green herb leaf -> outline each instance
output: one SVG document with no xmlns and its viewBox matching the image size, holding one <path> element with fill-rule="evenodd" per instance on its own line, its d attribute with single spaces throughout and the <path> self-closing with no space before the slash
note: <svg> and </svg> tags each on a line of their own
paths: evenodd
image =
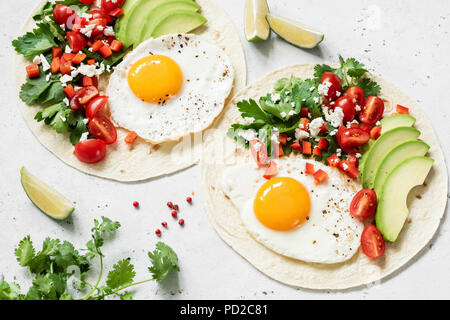
<svg viewBox="0 0 450 320">
<path fill-rule="evenodd" d="M 153 252 L 149 252 L 148 255 L 152 263 L 152 267 L 149 268 L 150 273 L 152 273 L 154 280 L 160 281 L 166 278 L 171 272 L 180 270 L 178 264 L 178 258 L 175 252 L 167 245 L 161 242 L 157 242 L 156 248 Z"/>
<path fill-rule="evenodd" d="M 361 87 L 364 91 L 366 97 L 371 96 L 377 96 L 379 95 L 381 91 L 381 87 L 374 81 L 368 78 L 362 78 L 356 82 L 356 86 L 357 86 Z"/>
<path fill-rule="evenodd" d="M 24 36 L 20 37 L 12 42 L 12 44 L 16 51 L 24 56 L 26 59 L 31 60 L 36 56 L 46 52 L 56 45 L 54 40 L 54 36 L 50 30 L 47 24 L 39 23 L 36 28 L 31 32 L 26 33 Z"/>
<path fill-rule="evenodd" d="M 21 240 L 18 246 L 15 250 L 15 255 L 17 259 L 17 260 L 21 266 L 28 266 L 30 262 L 33 258 L 35 254 L 35 250 L 29 235 L 27 236 Z"/>
<path fill-rule="evenodd" d="M 134 267 L 127 258 L 119 261 L 113 266 L 113 270 L 111 270 L 108 274 L 106 283 L 110 289 L 115 289 L 123 286 L 133 282 L 133 280 L 136 274 L 134 270 Z"/>
</svg>

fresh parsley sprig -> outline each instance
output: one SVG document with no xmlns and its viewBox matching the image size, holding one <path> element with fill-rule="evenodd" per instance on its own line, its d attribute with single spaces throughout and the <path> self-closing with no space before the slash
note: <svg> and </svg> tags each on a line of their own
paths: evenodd
<svg viewBox="0 0 450 320">
<path fill-rule="evenodd" d="M 26 293 L 21 293 L 19 284 L 13 283 L 8 283 L 2 275 L 0 279 L 0 300 L 71 300 L 76 299 L 80 300 L 103 299 L 108 296 L 114 295 L 127 300 L 132 299 L 133 293 L 125 290 L 131 287 L 151 281 L 161 281 L 174 271 L 179 271 L 177 254 L 168 246 L 161 242 L 157 243 L 155 251 L 148 253 L 151 265 L 148 269 L 153 277 L 140 281 L 134 282 L 135 274 L 134 265 L 127 259 L 119 260 L 108 273 L 104 285 L 101 285 L 104 271 L 104 254 L 102 250 L 107 234 L 117 231 L 121 224 L 103 216 L 101 221 L 95 220 L 92 230 L 91 239 L 87 243 L 85 249 L 78 250 L 69 242 L 56 239 L 46 238 L 40 251 L 36 252 L 29 235 L 23 238 L 14 252 L 19 264 L 27 269 L 32 285 Z M 86 276 L 91 268 L 92 260 L 98 258 L 100 263 L 100 270 L 95 284 L 87 283 Z M 68 288 L 70 280 L 75 280 L 75 288 L 81 292 L 89 291 L 81 298 L 74 297 Z"/>
</svg>

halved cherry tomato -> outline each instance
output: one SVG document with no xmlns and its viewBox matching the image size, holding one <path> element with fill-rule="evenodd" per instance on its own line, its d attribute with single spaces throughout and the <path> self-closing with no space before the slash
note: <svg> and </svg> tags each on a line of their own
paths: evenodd
<svg viewBox="0 0 450 320">
<path fill-rule="evenodd" d="M 318 169 L 313 175 L 315 184 L 318 185 L 324 182 L 328 179 L 328 174 L 324 171 L 322 169 Z"/>
<path fill-rule="evenodd" d="M 382 127 L 378 126 L 379 127 L 375 127 L 371 129 L 370 133 L 370 137 L 374 140 L 378 139 L 381 134 Z"/>
<path fill-rule="evenodd" d="M 335 100 L 340 94 L 342 89 L 341 82 L 338 76 L 335 74 L 331 72 L 325 72 L 323 73 L 321 81 L 322 85 L 324 85 L 328 82 L 332 84 L 329 87 L 328 93 L 325 95 L 331 102 L 331 100 Z"/>
<path fill-rule="evenodd" d="M 69 7 L 64 5 L 59 4 L 57 5 L 56 5 L 53 11 L 53 16 L 55 21 L 58 25 L 65 24 L 66 24 L 69 18 L 70 17 L 75 14 L 75 11 L 73 10 Z"/>
<path fill-rule="evenodd" d="M 354 103 L 362 108 L 365 104 L 365 94 L 363 90 L 363 89 L 357 86 L 353 86 L 353 87 L 348 88 L 346 92 L 345 91 L 345 96 L 347 96 L 351 98 L 353 100 L 354 98 Z"/>
<path fill-rule="evenodd" d="M 271 161 L 269 166 L 266 170 L 263 176 L 266 179 L 270 179 L 276 175 L 278 171 L 276 162 L 272 161 Z"/>
<path fill-rule="evenodd" d="M 105 10 L 101 9 L 95 9 L 89 12 L 89 13 L 91 16 L 91 20 L 100 19 L 104 19 L 106 20 L 108 24 L 112 23 L 113 21 L 109 14 Z"/>
<path fill-rule="evenodd" d="M 370 134 L 371 131 L 373 127 L 370 125 L 364 123 L 360 123 L 359 126 L 360 129 Z"/>
<path fill-rule="evenodd" d="M 117 8 L 121 8 L 126 0 L 102 0 L 101 3 L 101 8 L 107 12 L 109 12 L 108 13 Z"/>
<path fill-rule="evenodd" d="M 33 78 L 41 76 L 40 75 L 40 71 L 38 65 L 34 64 L 26 66 L 26 71 L 28 75 L 29 78 Z"/>
<path fill-rule="evenodd" d="M 88 119 L 91 119 L 98 115 L 107 104 L 108 100 L 108 96 L 99 96 L 97 97 L 92 99 L 89 103 L 85 110 L 85 114 Z"/>
<path fill-rule="evenodd" d="M 117 8 L 113 10 L 108 13 L 113 17 L 118 18 L 124 13 L 124 10 L 120 8 Z"/>
<path fill-rule="evenodd" d="M 267 148 L 264 143 L 257 139 L 255 139 L 250 141 L 250 148 L 252 155 L 256 162 L 258 166 L 262 166 L 266 164 L 267 158 L 268 157 Z"/>
<path fill-rule="evenodd" d="M 87 86 L 89 87 L 85 87 L 78 89 L 77 94 L 78 96 L 79 94 L 79 101 L 82 105 L 86 104 L 93 98 L 97 96 L 98 96 L 99 93 L 97 88 L 93 86 Z"/>
<path fill-rule="evenodd" d="M 356 113 L 355 109 L 355 105 L 353 102 L 353 98 L 352 98 L 348 96 L 344 96 L 339 98 L 338 98 L 333 106 L 333 110 L 334 109 L 339 107 L 342 108 L 344 115 L 343 122 L 345 125 L 345 123 L 353 121 Z"/>
<path fill-rule="evenodd" d="M 368 218 L 372 216 L 375 212 L 377 205 L 377 196 L 374 190 L 370 189 L 362 189 L 355 195 L 350 205 L 350 213 L 353 217 L 361 219 Z"/>
<path fill-rule="evenodd" d="M 361 112 L 359 116 L 360 120 L 365 123 L 373 126 L 374 125 L 382 118 L 384 111 L 384 103 L 382 99 L 378 97 L 371 96 L 367 98 L 365 105 Z"/>
<path fill-rule="evenodd" d="M 397 113 L 402 114 L 409 114 L 409 108 L 405 107 L 401 105 L 397 104 L 397 105 L 396 109 Z"/>
<path fill-rule="evenodd" d="M 73 53 L 77 53 L 81 50 L 87 46 L 86 40 L 85 40 L 84 36 L 79 33 L 72 31 L 68 31 L 66 35 L 67 40 L 69 45 L 72 50 Z"/>
<path fill-rule="evenodd" d="M 70 100 L 70 105 L 71 109 L 75 111 L 83 108 L 83 106 L 80 102 L 80 97 L 81 95 L 77 92 Z"/>
<path fill-rule="evenodd" d="M 363 231 L 361 237 L 361 248 L 365 255 L 371 258 L 375 258 L 383 256 L 385 251 L 385 242 L 381 233 L 374 225 L 368 225 Z"/>
<path fill-rule="evenodd" d="M 106 152 L 106 145 L 104 141 L 99 139 L 88 139 L 90 140 L 81 141 L 76 144 L 75 148 L 74 153 L 78 160 L 82 162 L 91 164 L 96 163 L 104 159 Z"/>
<path fill-rule="evenodd" d="M 337 140 L 340 147 L 347 153 L 352 154 L 356 153 L 356 148 L 361 146 L 367 143 L 370 139 L 370 135 L 365 131 L 361 129 L 357 128 L 346 128 L 342 126 L 337 133 Z"/>
<path fill-rule="evenodd" d="M 99 116 L 97 115 L 89 121 L 88 129 L 90 133 L 94 138 L 103 140 L 107 144 L 114 144 L 117 140 L 117 131 L 114 125 L 110 120 L 103 116 Z"/>
<path fill-rule="evenodd" d="M 315 171 L 314 166 L 312 163 L 307 162 L 305 168 L 305 174 L 308 175 L 313 175 Z"/>
</svg>

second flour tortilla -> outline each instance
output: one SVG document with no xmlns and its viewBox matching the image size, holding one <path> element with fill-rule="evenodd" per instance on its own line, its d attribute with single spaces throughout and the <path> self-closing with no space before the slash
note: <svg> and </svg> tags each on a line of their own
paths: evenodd
<svg viewBox="0 0 450 320">
<path fill-rule="evenodd" d="M 422 132 L 420 138 L 430 145 L 429 156 L 436 161 L 423 186 L 418 186 L 409 194 L 408 203 L 410 213 L 407 221 L 396 242 L 386 244 L 386 252 L 383 257 L 373 260 L 366 257 L 360 250 L 349 260 L 343 263 L 329 265 L 314 263 L 307 263 L 282 256 L 265 247 L 254 239 L 246 229 L 241 220 L 237 209 L 227 197 L 221 188 L 222 172 L 230 165 L 234 165 L 245 159 L 249 152 L 225 135 L 231 124 L 243 121 L 236 106 L 237 102 L 251 98 L 256 100 L 272 91 L 274 83 L 280 78 L 294 76 L 304 79 L 313 77 L 314 65 L 306 64 L 292 66 L 276 71 L 257 81 L 235 96 L 214 126 L 208 132 L 201 163 L 202 185 L 202 197 L 211 222 L 222 239 L 257 269 L 271 278 L 290 286 L 314 289 L 345 289 L 375 282 L 389 275 L 404 265 L 427 245 L 437 230 L 445 210 L 447 199 L 447 171 L 440 146 L 431 124 L 421 109 L 406 95 L 380 78 L 374 77 L 382 89 L 381 96 L 391 102 L 390 108 L 398 103 L 409 107 L 411 115 L 417 119 L 415 127 Z"/>
<path fill-rule="evenodd" d="M 200 156 L 200 150 L 201 136 L 187 136 L 179 142 L 169 142 L 158 145 L 154 145 L 139 139 L 130 146 L 123 143 L 128 131 L 118 128 L 118 140 L 114 145 L 108 146 L 106 159 L 94 165 L 81 163 L 73 154 L 74 147 L 70 142 L 68 136 L 56 133 L 53 129 L 42 122 L 37 122 L 34 118 L 35 114 L 40 110 L 41 106 L 29 106 L 19 99 L 20 88 L 26 79 L 25 66 L 31 63 L 16 53 L 14 66 L 15 78 L 19 108 L 26 122 L 39 141 L 50 151 L 67 164 L 83 172 L 93 175 L 114 180 L 127 182 L 143 180 L 179 171 L 198 163 Z M 220 47 L 227 53 L 231 60 L 235 71 L 234 87 L 230 94 L 228 100 L 240 89 L 246 85 L 246 68 L 245 57 L 239 37 L 232 23 L 224 11 L 216 6 L 212 0 L 197 0 L 196 2 L 202 7 L 201 12 L 208 20 L 207 24 L 192 32 L 199 35 L 207 41 Z M 20 35 L 32 30 L 36 26 L 32 17 L 47 1 L 41 0 L 21 31 Z"/>
</svg>

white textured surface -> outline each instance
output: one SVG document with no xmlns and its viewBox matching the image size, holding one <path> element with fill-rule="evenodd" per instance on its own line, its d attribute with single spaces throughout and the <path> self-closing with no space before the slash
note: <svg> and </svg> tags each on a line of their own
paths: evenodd
<svg viewBox="0 0 450 320">
<path fill-rule="evenodd" d="M 104 215 L 119 220 L 123 226 L 117 237 L 105 249 L 108 267 L 117 258 L 130 256 L 137 267 L 137 279 L 146 277 L 146 251 L 153 248 L 156 241 L 153 231 L 163 219 L 169 221 L 169 230 L 163 234 L 162 240 L 174 247 L 180 258 L 182 271 L 161 284 L 149 284 L 141 286 L 136 291 L 139 298 L 199 299 L 206 298 L 273 298 L 277 299 L 380 298 L 388 299 L 405 298 L 450 298 L 450 279 L 447 274 L 450 267 L 450 254 L 448 248 L 450 241 L 450 226 L 446 216 L 432 242 L 409 264 L 400 271 L 375 286 L 344 291 L 330 292 L 292 289 L 267 278 L 242 259 L 217 236 L 200 204 L 199 193 L 199 168 L 195 167 L 171 176 L 135 184 L 123 184 L 85 175 L 64 164 L 40 145 L 27 127 L 17 108 L 12 79 L 12 55 L 10 41 L 15 38 L 19 29 L 36 1 L 30 0 L 20 0 L 13 2 L 1 1 L 0 67 L 2 71 L 1 86 L 2 124 L 0 131 L 3 141 L 0 145 L 0 159 L 2 163 L 0 191 L 0 272 L 10 281 L 16 276 L 18 281 L 25 284 L 26 272 L 14 261 L 13 248 L 24 235 L 30 234 L 37 244 L 47 236 L 60 237 L 81 245 L 88 240 L 92 219 Z M 344 9 L 341 3 L 329 1 L 268 0 L 272 12 L 302 21 L 324 32 L 326 36 L 320 47 L 311 51 L 303 51 L 281 41 L 274 34 L 269 42 L 255 44 L 243 43 L 247 55 L 249 83 L 284 65 L 335 60 L 338 54 L 353 56 L 366 63 L 370 69 L 408 94 L 423 108 L 432 122 L 448 159 L 450 132 L 448 124 L 450 113 L 447 98 L 449 61 L 450 2 L 442 0 L 427 3 L 418 0 L 397 2 L 387 1 L 348 1 Z M 41 177 L 76 202 L 76 211 L 69 222 L 57 223 L 43 216 L 26 198 L 20 185 L 19 170 L 21 165 L 26 165 L 30 171 Z M 229 13 L 243 40 L 243 0 L 217 2 Z M 169 200 L 179 202 L 186 225 L 183 230 L 173 222 L 165 203 Z M 191 191 L 195 191 L 194 203 L 191 208 L 183 201 Z M 141 202 L 141 209 L 135 210 L 131 204 L 135 199 Z"/>
</svg>

